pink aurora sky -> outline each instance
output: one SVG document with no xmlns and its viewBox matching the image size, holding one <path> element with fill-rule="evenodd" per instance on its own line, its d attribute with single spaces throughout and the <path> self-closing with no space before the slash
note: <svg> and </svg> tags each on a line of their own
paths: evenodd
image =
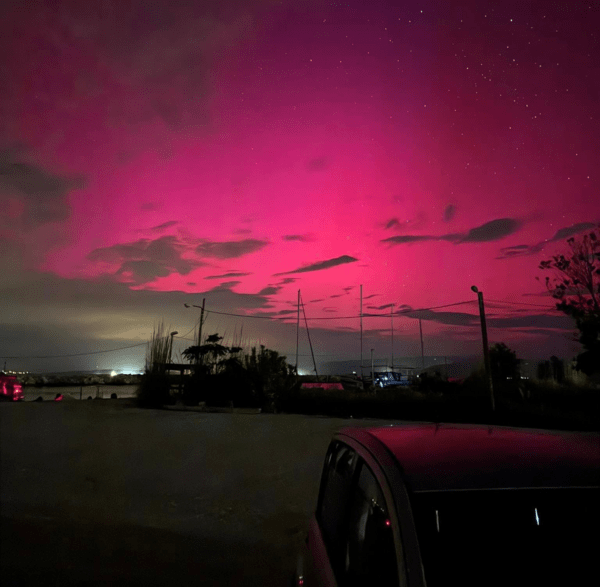
<svg viewBox="0 0 600 587">
<path fill-rule="evenodd" d="M 540 281 L 539 261 L 560 250 L 566 238 L 594 227 L 600 220 L 598 165 L 600 154 L 598 39 L 600 5 L 596 0 L 549 6 L 547 2 L 318 1 L 160 2 L 71 2 L 10 3 L 0 30 L 1 121 L 0 140 L 0 264 L 4 276 L 0 290 L 1 353 L 14 368 L 57 370 L 69 368 L 140 368 L 143 364 L 144 346 L 113 353 L 66 358 L 57 356 L 106 350 L 145 342 L 159 319 L 184 336 L 194 325 L 202 299 L 211 311 L 289 318 L 288 323 L 209 314 L 207 329 L 231 336 L 242 329 L 247 344 L 261 342 L 294 358 L 297 290 L 301 290 L 319 362 L 359 357 L 359 286 L 363 284 L 363 312 L 388 314 L 387 318 L 364 318 L 365 346 L 382 359 L 390 356 L 390 303 L 401 312 L 471 300 L 468 304 L 405 314 L 395 320 L 395 356 L 420 355 L 417 318 L 423 318 L 427 355 L 478 354 L 481 345 L 473 283 L 486 294 L 491 343 L 504 341 L 524 357 L 571 356 L 577 352 L 570 321 L 556 312 Z M 309 353 L 304 333 L 300 355 Z M 181 338 L 177 350 L 192 343 Z"/>
</svg>

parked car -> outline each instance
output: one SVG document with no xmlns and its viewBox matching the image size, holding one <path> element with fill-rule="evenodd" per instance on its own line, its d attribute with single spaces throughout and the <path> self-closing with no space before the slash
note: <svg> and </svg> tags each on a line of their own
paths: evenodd
<svg viewBox="0 0 600 587">
<path fill-rule="evenodd" d="M 410 424 L 365 429 L 346 428 L 335 435 L 326 454 L 317 505 L 292 583 L 298 586 L 416 586 L 478 585 L 597 585 L 600 512 L 600 434 L 545 431 L 491 426 L 441 424 Z"/>
<path fill-rule="evenodd" d="M 18 401 L 23 399 L 23 392 L 22 387 L 15 376 L 0 373 L 0 401 Z"/>
</svg>

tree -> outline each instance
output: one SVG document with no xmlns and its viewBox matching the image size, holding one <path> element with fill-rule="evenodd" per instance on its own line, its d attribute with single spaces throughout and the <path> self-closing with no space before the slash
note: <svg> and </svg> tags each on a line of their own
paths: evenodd
<svg viewBox="0 0 600 587">
<path fill-rule="evenodd" d="M 224 368 L 233 366 L 233 363 L 237 361 L 236 355 L 243 349 L 235 346 L 227 347 L 219 343 L 224 338 L 216 333 L 207 337 L 205 344 L 191 346 L 184 350 L 182 354 L 190 363 L 194 363 L 205 366 L 208 373 L 215 374 Z"/>
<path fill-rule="evenodd" d="M 516 356 L 516 353 L 513 351 L 503 343 L 497 343 L 490 348 L 489 354 L 493 378 L 502 380 L 511 379 L 515 380 L 519 378 L 519 361 Z"/>
<path fill-rule="evenodd" d="M 538 268 L 554 272 L 552 277 L 546 276 L 545 283 L 550 294 L 557 300 L 557 309 L 572 317 L 580 334 L 579 341 L 585 350 L 578 355 L 576 368 L 589 376 L 595 373 L 600 373 L 600 229 L 596 229 L 578 238 L 567 238 L 568 251 L 541 262 Z"/>
</svg>

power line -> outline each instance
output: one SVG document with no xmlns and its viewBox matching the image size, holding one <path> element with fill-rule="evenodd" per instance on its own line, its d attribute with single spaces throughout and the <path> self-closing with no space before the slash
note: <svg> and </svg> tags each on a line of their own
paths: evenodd
<svg viewBox="0 0 600 587">
<path fill-rule="evenodd" d="M 147 345 L 149 343 L 145 342 L 134 345 L 113 349 L 98 351 L 89 352 L 83 353 L 79 353 L 58 355 L 36 356 L 4 356 L 0 357 L 0 358 L 5 359 L 42 359 L 65 358 L 69 357 L 86 356 L 107 353 L 119 351 Z"/>
<path fill-rule="evenodd" d="M 282 321 L 283 320 L 289 320 L 293 318 L 292 314 L 288 317 L 264 316 L 232 313 L 226 312 L 221 312 L 213 310 L 207 311 L 208 312 L 216 314 L 242 318 L 248 318 L 274 320 Z M 448 304 L 423 308 L 417 308 L 395 312 L 395 315 L 408 314 L 416 312 L 439 309 L 455 306 L 474 303 L 473 299 L 464 301 Z M 359 318 L 360 314 L 347 316 L 317 317 L 310 318 L 311 321 L 318 320 L 329 320 L 352 319 Z M 374 317 L 389 318 L 390 313 L 382 314 L 373 314 L 363 313 L 363 317 Z M 192 307 L 200 307 L 195 305 Z"/>
<path fill-rule="evenodd" d="M 507 304 L 527 306 L 543 308 L 547 310 L 560 311 L 554 307 L 550 307 L 546 305 L 537 304 L 533 304 L 522 302 L 514 302 L 503 300 L 496 300 L 488 298 L 486 301 L 498 303 Z"/>
</svg>

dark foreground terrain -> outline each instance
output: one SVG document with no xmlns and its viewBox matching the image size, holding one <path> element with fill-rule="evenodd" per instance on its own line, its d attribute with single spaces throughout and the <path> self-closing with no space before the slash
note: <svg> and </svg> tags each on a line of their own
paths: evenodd
<svg viewBox="0 0 600 587">
<path fill-rule="evenodd" d="M 296 550 L 314 506 L 324 454 L 333 431 L 347 425 L 366 426 L 390 421 L 347 420 L 312 416 L 183 412 L 138 409 L 125 400 L 114 401 L 0 404 L 0 477 L 1 535 L 0 556 L 2 585 L 286 585 L 294 566 Z"/>
</svg>

